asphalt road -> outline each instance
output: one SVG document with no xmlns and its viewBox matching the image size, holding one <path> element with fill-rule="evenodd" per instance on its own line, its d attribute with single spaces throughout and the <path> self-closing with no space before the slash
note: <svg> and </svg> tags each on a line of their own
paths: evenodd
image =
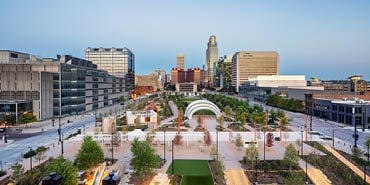
<svg viewBox="0 0 370 185">
<path fill-rule="evenodd" d="M 46 146 L 58 142 L 59 136 L 57 131 L 58 127 L 51 127 L 47 130 L 31 137 L 15 141 L 11 144 L 0 147 L 0 159 L 3 164 L 3 168 L 6 169 L 10 168 L 16 162 L 20 161 L 21 155 L 25 153 L 30 150 L 30 148 L 35 149 L 40 146 Z M 71 134 L 76 132 L 78 128 L 83 128 L 83 126 L 88 127 L 95 125 L 95 116 L 84 116 L 79 120 L 75 120 L 71 123 L 61 125 L 63 137 L 67 137 Z"/>
</svg>

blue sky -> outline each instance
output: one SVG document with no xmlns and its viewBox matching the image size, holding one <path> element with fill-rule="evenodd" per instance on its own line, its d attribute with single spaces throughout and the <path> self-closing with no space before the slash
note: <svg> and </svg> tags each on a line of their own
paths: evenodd
<svg viewBox="0 0 370 185">
<path fill-rule="evenodd" d="M 253 0 L 235 0 L 231 1 L 211 0 L 188 0 L 184 1 L 166 0 L 106 0 L 102 1 L 94 0 L 90 1 L 84 0 L 47 1 L 41 0 L 1 0 L 0 5 L 0 49 L 11 49 L 45 57 L 54 57 L 58 54 L 70 54 L 84 59 L 84 50 L 88 47 L 128 47 L 136 54 L 136 70 L 138 74 L 144 74 L 159 68 L 165 69 L 167 72 L 176 65 L 176 55 L 180 52 L 185 54 L 185 67 L 200 67 L 205 64 L 205 54 L 207 42 L 210 35 L 216 35 L 220 54 L 231 54 L 241 50 L 271 50 L 278 51 L 280 56 L 280 74 L 301 74 L 306 75 L 306 79 L 317 77 L 324 79 L 344 79 L 353 74 L 362 74 L 366 80 L 370 80 L 370 1 L 366 0 L 349 1 L 345 0 L 326 1 L 318 0 Z"/>
</svg>

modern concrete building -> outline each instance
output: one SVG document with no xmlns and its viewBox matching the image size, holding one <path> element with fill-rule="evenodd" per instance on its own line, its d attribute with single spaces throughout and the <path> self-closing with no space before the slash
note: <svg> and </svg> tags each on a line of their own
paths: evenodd
<svg viewBox="0 0 370 185">
<path fill-rule="evenodd" d="M 213 83 L 214 69 L 213 71 L 214 62 L 218 60 L 218 49 L 215 35 L 211 35 L 208 42 L 207 46 L 206 55 L 206 69 L 205 67 L 206 75 L 206 79 L 205 83 L 209 84 L 208 85 L 208 86 L 213 87 Z"/>
<path fill-rule="evenodd" d="M 294 99 L 300 101 L 304 104 L 305 100 L 305 93 L 324 93 L 324 88 L 321 86 L 307 86 L 306 80 L 304 75 L 268 75 L 266 76 L 262 75 L 250 79 L 242 85 L 239 89 L 239 94 L 242 96 L 248 97 L 249 99 L 264 102 L 266 101 L 269 95 L 279 95 L 289 99 L 293 98 Z"/>
<path fill-rule="evenodd" d="M 215 61 L 216 66 L 215 68 L 216 70 L 214 78 L 214 87 L 224 90 L 228 91 L 232 87 L 231 84 L 231 75 L 232 59 L 233 55 L 232 54 L 230 55 L 225 55 L 221 57 L 220 58 L 216 63 Z"/>
<path fill-rule="evenodd" d="M 0 50 L 0 63 L 7 63 L 22 62 L 29 61 L 30 59 L 30 55 L 28 54 L 16 51 L 4 50 Z"/>
<path fill-rule="evenodd" d="M 43 120 L 61 116 L 78 114 L 86 112 L 109 105 L 119 101 L 120 97 L 125 95 L 125 82 L 123 78 L 113 76 L 102 70 L 98 70 L 96 65 L 89 61 L 73 57 L 69 55 L 57 56 L 57 59 L 47 59 L 27 58 L 22 63 L 21 61 L 0 63 L 0 115 L 10 114 L 17 120 L 20 115 L 25 112 L 32 112 L 38 119 Z M 10 55 L 18 52 L 8 51 L 2 51 L 2 54 L 7 53 Z"/>
<path fill-rule="evenodd" d="M 176 58 L 177 60 L 177 68 L 185 70 L 184 66 L 185 64 L 185 55 L 183 53 L 179 53 Z"/>
<path fill-rule="evenodd" d="M 309 97 L 313 99 L 306 101 L 312 101 L 312 106 L 306 106 L 306 109 L 311 109 L 313 116 L 319 117 L 323 119 L 345 124 L 358 126 L 358 128 L 370 128 L 370 96 L 368 95 L 339 94 L 313 94 Z"/>
<path fill-rule="evenodd" d="M 151 110 L 147 110 L 143 111 L 126 111 L 127 121 L 128 125 L 132 125 L 146 123 L 146 124 L 153 123 L 157 123 L 157 114 L 155 111 Z"/>
<path fill-rule="evenodd" d="M 85 50 L 85 56 L 86 60 L 92 61 L 93 63 L 97 65 L 98 69 L 107 71 L 110 74 L 116 76 L 125 78 L 125 90 L 130 91 L 134 90 L 135 80 L 135 56 L 131 50 L 125 47 L 123 48 L 90 48 L 90 47 Z"/>
<path fill-rule="evenodd" d="M 239 87 L 245 82 L 252 78 L 253 78 L 259 75 L 279 75 L 279 56 L 277 52 L 273 51 L 241 51 L 234 54 L 232 60 L 232 84 L 236 89 L 237 93 L 239 91 Z"/>
<path fill-rule="evenodd" d="M 190 83 L 186 82 L 188 83 L 177 83 L 175 84 L 176 90 L 176 92 L 187 93 L 193 93 L 197 92 L 197 84 L 192 82 Z"/>
</svg>

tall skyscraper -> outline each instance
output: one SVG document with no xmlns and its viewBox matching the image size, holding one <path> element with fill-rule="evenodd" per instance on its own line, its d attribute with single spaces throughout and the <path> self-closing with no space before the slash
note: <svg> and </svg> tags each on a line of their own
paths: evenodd
<svg viewBox="0 0 370 185">
<path fill-rule="evenodd" d="M 218 60 L 218 51 L 216 39 L 216 36 L 212 35 L 211 35 L 207 46 L 206 55 L 206 84 L 207 82 L 210 87 L 213 87 L 214 72 L 213 68 L 214 64 L 214 62 Z"/>
<path fill-rule="evenodd" d="M 279 75 L 279 54 L 275 51 L 241 51 L 236 53 L 235 53 L 232 59 L 232 79 L 231 84 L 235 87 L 237 92 L 239 92 L 239 86 L 240 86 L 251 78 L 253 78 L 259 75 Z"/>
<path fill-rule="evenodd" d="M 105 70 L 110 74 L 116 76 L 125 78 L 125 90 L 128 91 L 134 90 L 135 80 L 135 56 L 130 49 L 126 48 L 127 47 L 121 48 L 92 48 L 88 47 L 85 52 L 85 56 L 86 60 L 92 61 L 93 63 L 97 65 L 98 69 Z"/>
<path fill-rule="evenodd" d="M 177 68 L 182 69 L 184 70 L 185 68 L 184 69 L 185 59 L 185 55 L 183 53 L 179 53 L 176 58 L 177 58 Z"/>
</svg>

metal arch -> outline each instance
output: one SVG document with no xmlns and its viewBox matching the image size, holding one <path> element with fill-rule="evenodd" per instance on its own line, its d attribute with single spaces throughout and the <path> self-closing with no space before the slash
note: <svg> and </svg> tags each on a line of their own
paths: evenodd
<svg viewBox="0 0 370 185">
<path fill-rule="evenodd" d="M 185 114 L 184 114 L 188 119 L 192 119 L 192 116 L 196 111 L 201 110 L 205 110 L 203 109 L 209 110 L 215 113 L 217 118 L 218 117 L 221 115 L 221 111 L 213 102 L 206 100 L 196 100 L 188 105 L 185 111 Z"/>
</svg>

